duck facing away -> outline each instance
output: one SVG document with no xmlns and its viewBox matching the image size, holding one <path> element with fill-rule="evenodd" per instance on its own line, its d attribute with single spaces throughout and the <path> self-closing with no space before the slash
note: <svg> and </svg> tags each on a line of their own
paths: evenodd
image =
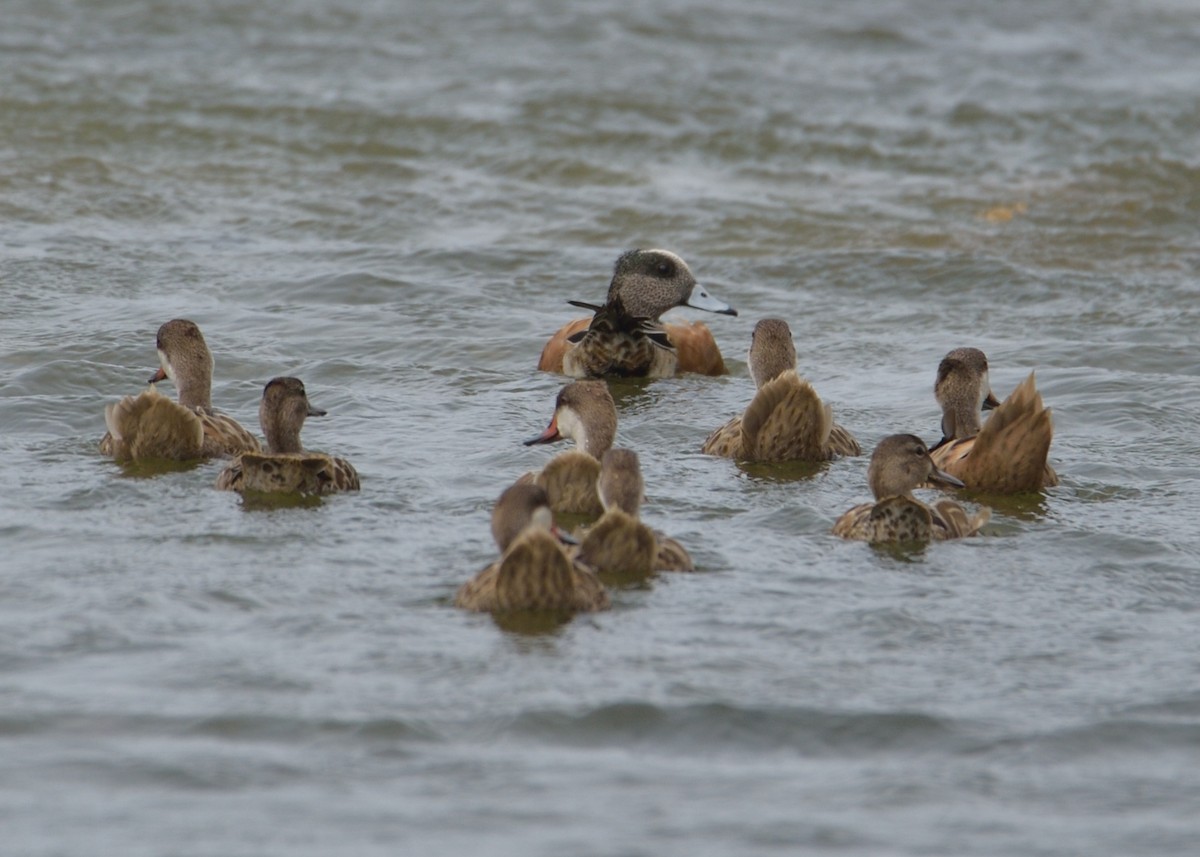
<svg viewBox="0 0 1200 857">
<path fill-rule="evenodd" d="M 1034 491 L 1059 484 L 1059 478 L 1047 460 L 1053 432 L 1050 410 L 1044 406 L 1032 373 L 1000 404 L 990 389 L 987 359 L 982 351 L 972 348 L 959 348 L 948 353 L 939 365 L 934 393 L 943 411 L 942 425 L 943 437 L 931 452 L 936 466 L 961 480 L 968 489 L 996 493 L 1013 493 Z M 987 422 L 981 424 L 981 410 L 994 409 Z"/>
<path fill-rule="evenodd" d="M 277 493 L 281 492 L 321 495 L 360 489 L 360 481 L 356 470 L 348 461 L 321 453 L 305 451 L 300 443 L 300 431 L 307 416 L 324 416 L 327 412 L 310 405 L 303 382 L 294 377 L 277 377 L 268 382 L 264 389 L 259 411 L 260 423 L 267 441 L 268 452 L 245 452 L 238 455 L 217 477 L 216 488 L 226 490 Z"/>
<path fill-rule="evenodd" d="M 868 468 L 868 479 L 876 502 L 856 506 L 844 513 L 835 523 L 832 532 L 844 538 L 880 543 L 889 542 L 942 540 L 975 535 L 990 517 L 990 510 L 984 509 L 972 516 L 960 505 L 949 499 L 942 499 L 930 506 L 914 498 L 911 491 L 927 481 L 960 488 L 960 481 L 936 468 L 924 441 L 913 435 L 899 434 L 886 437 L 876 446 Z"/>
<path fill-rule="evenodd" d="M 755 396 L 742 415 L 734 418 L 711 433 L 702 446 L 702 453 L 757 462 L 802 461 L 824 461 L 839 456 L 861 455 L 861 447 L 848 431 L 833 421 L 831 408 L 822 402 L 813 387 L 796 373 L 796 353 L 790 328 L 782 319 L 768 318 L 759 321 L 755 327 L 749 352 L 749 364 L 757 389 Z"/>
<path fill-rule="evenodd" d="M 637 454 L 627 449 L 610 449 L 602 458 L 597 490 L 605 511 L 601 518 L 587 530 L 581 539 L 577 555 L 581 561 L 600 572 L 644 577 L 655 571 L 694 571 L 695 567 L 689 555 L 679 542 L 652 530 L 639 520 L 639 510 L 644 494 L 644 483 Z"/>
<path fill-rule="evenodd" d="M 231 417 L 214 412 L 211 401 L 211 388 L 214 360 L 198 326 L 189 320 L 174 319 L 163 324 L 157 332 L 156 344 L 161 366 L 149 380 L 150 389 L 138 395 L 125 397 L 105 408 L 106 433 L 100 444 L 101 452 L 123 461 L 152 459 L 185 460 L 233 455 L 243 451 L 260 450 L 259 441 Z M 178 392 L 178 403 L 161 395 L 153 385 L 164 379 L 173 380 Z"/>
<path fill-rule="evenodd" d="M 571 300 L 570 304 L 594 311 L 593 317 L 573 320 L 558 331 L 543 348 L 538 367 L 542 371 L 561 372 L 576 379 L 612 376 L 661 378 L 685 371 L 709 375 L 726 374 L 724 361 L 709 328 L 701 322 L 664 324 L 659 317 L 672 308 L 685 306 L 721 314 L 736 315 L 734 308 L 710 295 L 695 279 L 684 259 L 666 250 L 632 250 L 618 257 L 604 305 L 600 306 Z"/>
<path fill-rule="evenodd" d="M 566 439 L 575 440 L 576 448 L 557 455 L 538 472 L 524 476 L 521 481 L 531 481 L 545 489 L 555 514 L 576 514 L 596 517 L 604 512 L 596 487 L 601 468 L 599 459 L 612 447 L 617 429 L 617 411 L 607 384 L 598 380 L 585 380 L 568 383 L 558 392 L 554 413 L 546 429 L 538 436 L 525 441 L 525 445 L 544 444 Z"/>
<path fill-rule="evenodd" d="M 557 537 L 547 494 L 539 486 L 518 482 L 502 493 L 492 512 L 492 534 L 502 554 L 500 559 L 490 565 L 457 590 L 454 601 L 457 607 L 480 612 L 507 612 L 523 610 L 547 610 L 585 612 L 604 610 L 611 606 L 608 593 L 592 571 L 571 559 Z"/>
</svg>

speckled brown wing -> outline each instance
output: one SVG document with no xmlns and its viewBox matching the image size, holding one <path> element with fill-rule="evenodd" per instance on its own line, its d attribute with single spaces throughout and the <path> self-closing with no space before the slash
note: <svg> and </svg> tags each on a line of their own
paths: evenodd
<svg viewBox="0 0 1200 857">
<path fill-rule="evenodd" d="M 975 536 L 990 518 L 990 510 L 984 508 L 972 515 L 963 507 L 951 500 L 944 499 L 932 504 L 932 535 L 935 540 L 942 540 Z"/>
<path fill-rule="evenodd" d="M 1058 484 L 1058 476 L 1047 462 L 1053 431 L 1050 410 L 1045 409 L 1032 372 L 994 411 L 977 436 L 943 444 L 932 451 L 933 462 L 940 469 L 962 480 L 968 489 L 998 493 L 1014 493 L 1038 490 Z"/>
<path fill-rule="evenodd" d="M 600 573 L 627 575 L 648 575 L 653 572 L 657 549 L 656 540 L 651 530 L 635 518 L 617 509 L 610 509 L 593 525 L 589 528 L 580 543 L 578 556 L 583 563 Z"/>
<path fill-rule="evenodd" d="M 744 458 L 753 461 L 824 461 L 834 456 L 829 441 L 833 425 L 831 408 L 823 403 L 811 385 L 791 370 L 784 372 L 761 387 L 744 413 L 742 420 L 742 449 Z"/>
<path fill-rule="evenodd" d="M 547 492 L 553 513 L 559 514 L 574 514 L 596 517 L 604 512 L 596 487 L 600 472 L 600 464 L 598 460 L 579 450 L 567 450 L 551 459 L 535 477 L 535 482 Z"/>
<path fill-rule="evenodd" d="M 261 450 L 261 445 L 254 435 L 231 417 L 223 414 L 200 411 L 198 415 L 204 427 L 204 441 L 202 453 L 203 457 L 214 457 L 231 456 L 243 452 L 256 452 Z"/>
<path fill-rule="evenodd" d="M 499 562 L 491 565 L 457 591 L 454 604 L 465 609 L 478 611 L 507 612 L 521 610 L 550 610 L 593 611 L 607 609 L 610 605 L 608 594 L 594 574 L 569 559 L 555 538 L 547 532 L 528 531 L 516 539 Z"/>
<path fill-rule="evenodd" d="M 323 495 L 360 489 L 360 482 L 357 473 L 347 460 L 318 453 L 288 453 L 278 454 L 247 452 L 239 455 L 218 475 L 216 487 L 223 490 L 250 491 L 265 493 L 296 493 L 310 495 Z"/>
<path fill-rule="evenodd" d="M 845 512 L 834 525 L 832 532 L 844 538 L 879 543 L 915 541 L 930 541 L 933 537 L 933 519 L 929 507 L 909 497 L 895 496 L 873 503 L 861 504 Z"/>
<path fill-rule="evenodd" d="M 706 439 L 701 447 L 701 451 L 706 454 L 728 458 L 738 459 L 743 458 L 742 451 L 742 416 L 736 416 L 712 432 Z"/>
</svg>

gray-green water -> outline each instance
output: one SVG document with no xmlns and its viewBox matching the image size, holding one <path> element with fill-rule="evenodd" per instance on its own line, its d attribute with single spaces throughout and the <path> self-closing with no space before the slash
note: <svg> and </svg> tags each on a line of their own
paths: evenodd
<svg viewBox="0 0 1200 857">
<path fill-rule="evenodd" d="M 56 2 L 11 0 L 0 24 L 0 699 L 0 853 L 19 855 L 695 855 L 699 854 L 1194 855 L 1200 835 L 1200 576 L 1197 307 L 1200 260 L 1200 13 L 1191 2 L 674 2 Z M 573 313 L 566 299 L 598 300 L 617 253 L 635 245 L 673 248 L 741 317 L 707 317 L 733 373 L 618 386 L 621 443 L 640 452 L 649 490 L 645 518 L 686 543 L 705 572 L 616 593 L 614 609 L 538 637 L 515 635 L 449 606 L 453 589 L 490 559 L 489 506 L 507 482 L 551 453 L 519 443 L 545 426 L 560 379 L 533 371 L 543 339 Z M 867 447 L 894 430 L 939 437 L 932 374 L 947 349 L 968 343 L 987 350 L 1000 396 L 1033 369 L 1057 423 L 1052 459 L 1064 482 L 1038 499 L 998 507 L 986 537 L 900 556 L 829 536 L 835 515 L 866 496 L 864 457 L 810 470 L 739 467 L 695 452 L 708 431 L 745 406 L 753 386 L 743 362 L 753 322 L 769 314 L 790 320 L 805 373 Z M 309 508 L 251 510 L 210 488 L 220 463 L 139 479 L 97 454 L 104 404 L 139 388 L 155 364 L 154 329 L 175 315 L 197 320 L 217 355 L 216 404 L 252 426 L 263 382 L 296 373 L 329 416 L 306 426 L 308 444 L 349 456 L 364 477 L 363 491 Z"/>
</svg>

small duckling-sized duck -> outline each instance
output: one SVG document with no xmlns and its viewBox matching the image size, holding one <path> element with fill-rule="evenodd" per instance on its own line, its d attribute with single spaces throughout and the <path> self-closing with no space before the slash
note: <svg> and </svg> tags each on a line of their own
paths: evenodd
<svg viewBox="0 0 1200 857">
<path fill-rule="evenodd" d="M 877 444 L 868 468 L 868 482 L 877 501 L 853 507 L 842 515 L 834 525 L 832 532 L 844 538 L 880 542 L 944 540 L 974 535 L 990 519 L 990 511 L 984 508 L 972 516 L 960 505 L 949 499 L 942 499 L 930 506 L 914 498 L 911 491 L 927 481 L 961 488 L 960 481 L 936 468 L 924 442 L 914 435 L 898 434 L 886 437 Z"/>
<path fill-rule="evenodd" d="M 457 590 L 454 601 L 457 607 L 480 612 L 505 612 L 523 610 L 599 611 L 610 607 L 610 596 L 593 572 L 570 558 L 557 536 L 547 494 L 540 486 L 518 482 L 502 493 L 492 512 L 492 534 L 503 556 Z"/>
<path fill-rule="evenodd" d="M 639 520 L 639 510 L 644 494 L 644 483 L 637 454 L 628 449 L 610 449 L 602 458 L 597 490 L 605 511 L 602 517 L 586 531 L 581 540 L 577 555 L 586 564 L 599 572 L 641 576 L 657 571 L 694 571 L 695 567 L 690 556 L 679 542 L 647 527 Z"/>
<path fill-rule="evenodd" d="M 575 440 L 576 448 L 557 455 L 538 472 L 524 476 L 521 481 L 532 481 L 546 490 L 555 514 L 576 514 L 596 517 L 604 512 L 596 487 L 600 472 L 600 458 L 612 447 L 617 429 L 617 413 L 614 401 L 606 383 L 598 380 L 573 381 L 563 387 L 557 395 L 554 414 L 545 430 L 538 436 L 525 441 L 525 445 L 550 443 L 564 439 Z"/>
<path fill-rule="evenodd" d="M 974 348 L 959 348 L 949 352 L 940 363 L 934 389 L 936 398 L 943 410 L 942 426 L 943 438 L 931 452 L 936 466 L 961 480 L 968 489 L 996 493 L 1028 492 L 1057 485 L 1060 479 L 1047 461 L 1053 432 L 1050 410 L 1044 406 L 1032 371 L 1001 404 L 990 389 L 987 359 L 983 352 Z M 994 410 L 986 423 L 981 424 L 981 410 Z"/>
<path fill-rule="evenodd" d="M 326 416 L 326 411 L 310 405 L 303 382 L 293 377 L 276 377 L 265 385 L 259 411 L 260 423 L 267 441 L 268 452 L 245 452 L 238 455 L 218 476 L 215 487 L 222 490 L 299 493 L 309 495 L 321 495 L 360 489 L 360 481 L 356 470 L 348 461 L 321 453 L 305 451 L 300 441 L 300 431 L 307 416 Z"/>
<path fill-rule="evenodd" d="M 260 450 L 259 441 L 231 417 L 213 411 L 211 400 L 213 357 L 198 326 L 187 319 L 174 319 L 163 324 L 157 332 L 156 344 L 161 366 L 149 380 L 150 389 L 136 396 L 129 396 L 105 407 L 105 419 L 108 431 L 101 441 L 100 452 L 124 461 L 151 459 L 185 460 L 234 455 L 240 452 Z M 164 379 L 173 380 L 179 393 L 177 403 L 159 394 L 153 385 Z"/>
<path fill-rule="evenodd" d="M 684 260 L 668 250 L 628 250 L 618 258 L 603 307 L 577 301 L 568 301 L 573 305 L 594 311 L 593 317 L 573 320 L 558 331 L 544 347 L 537 367 L 541 370 L 561 373 L 580 379 L 610 376 L 659 378 L 674 376 L 678 371 L 720 376 L 726 372 L 724 361 L 709 328 L 701 322 L 663 324 L 659 317 L 671 308 L 685 306 L 720 314 L 737 315 L 736 309 L 710 295 L 696 280 Z"/>
<path fill-rule="evenodd" d="M 711 433 L 702 446 L 702 453 L 755 462 L 805 461 L 824 461 L 839 456 L 861 455 L 860 445 L 848 431 L 833 421 L 831 407 L 823 403 L 811 384 L 800 377 L 796 370 L 796 353 L 790 328 L 783 319 L 769 318 L 758 321 L 755 327 L 749 351 L 749 365 L 758 390 L 742 416 L 734 418 Z"/>
</svg>

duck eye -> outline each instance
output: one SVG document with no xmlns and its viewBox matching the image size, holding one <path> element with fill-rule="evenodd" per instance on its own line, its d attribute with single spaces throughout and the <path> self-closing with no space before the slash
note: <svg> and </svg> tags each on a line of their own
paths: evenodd
<svg viewBox="0 0 1200 857">
<path fill-rule="evenodd" d="M 659 261 L 656 266 L 656 271 L 659 275 L 666 276 L 671 276 L 674 272 L 674 266 L 668 261 Z"/>
</svg>

